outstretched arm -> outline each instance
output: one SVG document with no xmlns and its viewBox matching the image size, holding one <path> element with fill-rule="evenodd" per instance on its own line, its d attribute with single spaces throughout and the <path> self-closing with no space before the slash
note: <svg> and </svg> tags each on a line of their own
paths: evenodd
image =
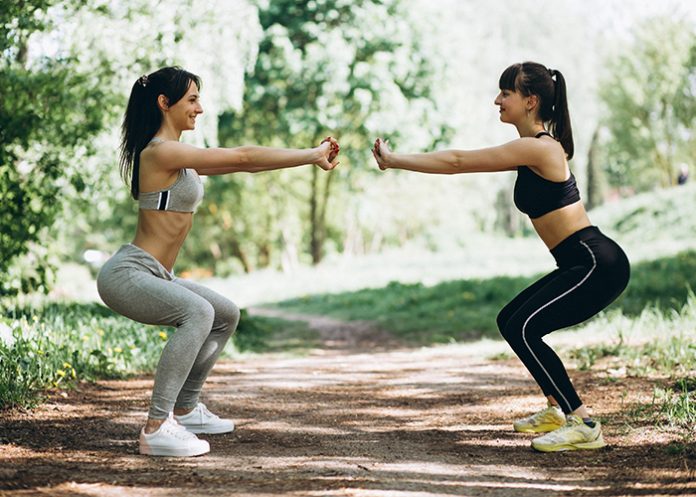
<svg viewBox="0 0 696 497">
<path fill-rule="evenodd" d="M 393 153 L 382 139 L 378 138 L 372 150 L 374 156 L 381 170 L 385 170 L 390 168 L 437 174 L 448 174 L 505 171 L 513 170 L 520 165 L 539 165 L 543 163 L 549 151 L 545 144 L 535 138 L 520 138 L 499 146 L 475 150 L 448 150 L 425 153 L 407 154 L 401 154 Z"/>
<path fill-rule="evenodd" d="M 189 168 L 196 169 L 199 175 L 217 175 L 238 172 L 259 172 L 299 166 L 306 164 L 315 164 L 325 170 L 331 170 L 337 165 L 338 143 L 333 139 L 327 139 L 317 147 L 309 149 L 291 149 L 255 146 L 243 146 L 232 148 L 200 148 L 178 142 L 165 142 L 159 145 L 157 162 L 168 169 L 178 169 Z"/>
</svg>

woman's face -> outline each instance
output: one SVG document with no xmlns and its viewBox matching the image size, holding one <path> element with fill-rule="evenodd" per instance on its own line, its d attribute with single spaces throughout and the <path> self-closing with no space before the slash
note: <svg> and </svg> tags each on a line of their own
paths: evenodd
<svg viewBox="0 0 696 497">
<path fill-rule="evenodd" d="M 168 109 L 169 116 L 178 129 L 185 130 L 193 130 L 195 126 L 196 117 L 204 111 L 200 103 L 200 97 L 197 85 L 192 80 L 185 95 L 178 101 Z"/>
<path fill-rule="evenodd" d="M 495 105 L 499 106 L 500 120 L 506 123 L 515 123 L 526 117 L 528 114 L 527 104 L 528 106 L 528 97 L 523 96 L 518 92 L 513 90 L 501 89 L 494 102 Z"/>
</svg>

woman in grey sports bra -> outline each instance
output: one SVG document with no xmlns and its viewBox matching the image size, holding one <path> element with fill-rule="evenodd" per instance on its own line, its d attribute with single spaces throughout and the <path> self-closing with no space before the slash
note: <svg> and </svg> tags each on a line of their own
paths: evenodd
<svg viewBox="0 0 696 497">
<path fill-rule="evenodd" d="M 192 225 L 193 215 L 203 196 L 203 186 L 199 176 L 243 172 L 258 172 L 312 164 L 330 172 L 337 164 L 338 144 L 333 138 L 327 138 L 317 147 L 309 149 L 286 149 L 251 146 L 232 148 L 199 148 L 179 142 L 182 131 L 194 129 L 196 119 L 203 111 L 199 100 L 200 78 L 178 67 L 166 67 L 136 80 L 132 88 L 122 127 L 120 170 L 140 206 L 135 240 L 122 246 L 102 268 L 97 280 L 98 291 L 105 304 L 116 312 L 142 323 L 173 326 L 177 329 L 164 348 L 156 372 L 147 422 L 139 436 L 141 454 L 168 456 L 194 456 L 209 452 L 209 442 L 197 438 L 196 434 L 226 433 L 234 429 L 233 422 L 214 415 L 199 400 L 201 389 L 217 358 L 238 324 L 239 310 L 230 300 L 192 281 L 175 277 L 172 269 L 179 251 Z"/>
</svg>

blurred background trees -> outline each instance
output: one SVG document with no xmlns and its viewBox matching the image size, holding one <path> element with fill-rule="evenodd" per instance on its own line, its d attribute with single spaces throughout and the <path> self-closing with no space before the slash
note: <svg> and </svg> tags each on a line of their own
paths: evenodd
<svg viewBox="0 0 696 497">
<path fill-rule="evenodd" d="M 52 57 L 31 54 L 30 38 L 55 30 L 59 18 L 70 17 L 79 7 L 80 2 L 58 2 L 54 0 L 29 2 L 5 2 L 0 12 L 0 86 L 3 95 L 0 101 L 0 194 L 2 201 L 0 216 L 0 295 L 40 289 L 44 286 L 49 266 L 49 253 L 43 245 L 47 227 L 55 222 L 60 213 L 63 198 L 76 199 L 86 188 L 76 163 L 96 152 L 92 139 L 104 128 L 114 96 L 100 84 L 100 75 L 80 70 L 78 61 L 68 54 Z M 52 9 L 53 15 L 48 15 L 47 9 Z"/>
<path fill-rule="evenodd" d="M 372 174 L 370 146 L 376 135 L 385 134 L 396 140 L 407 140 L 427 129 L 436 131 L 428 137 L 428 147 L 446 138 L 449 131 L 445 117 L 432 98 L 432 83 L 441 76 L 437 70 L 440 54 L 428 54 L 422 45 L 423 31 L 416 16 L 400 1 L 361 1 L 331 0 L 301 3 L 288 0 L 271 2 L 258 10 L 263 33 L 255 66 L 246 79 L 242 109 L 237 112 L 226 112 L 220 117 L 220 141 L 227 146 L 244 143 L 303 148 L 316 144 L 329 134 L 336 135 L 342 146 L 341 162 L 345 165 L 326 175 L 316 168 L 288 171 L 249 178 L 238 175 L 212 178 L 211 182 L 226 185 L 209 197 L 215 215 L 203 219 L 200 225 L 215 230 L 220 215 L 232 221 L 215 238 L 217 244 L 228 247 L 224 256 L 234 256 L 243 262 L 244 270 L 282 261 L 291 265 L 304 253 L 314 265 L 322 260 L 327 242 L 342 250 L 346 233 L 340 226 L 348 209 L 346 193 L 359 191 L 361 179 Z M 218 201 L 226 187 L 238 193 L 233 203 L 225 204 Z M 235 240 L 245 240 L 248 249 L 243 250 Z"/>
<path fill-rule="evenodd" d="M 606 110 L 603 121 L 607 133 L 602 140 L 602 157 L 599 161 L 605 166 L 610 184 L 615 188 L 631 188 L 637 191 L 651 190 L 657 185 L 664 187 L 674 185 L 677 178 L 677 166 L 681 163 L 692 163 L 696 154 L 694 125 L 696 114 L 696 40 L 693 23 L 668 17 L 657 17 L 636 25 L 634 38 L 621 46 L 607 60 L 607 75 L 601 84 L 599 93 Z"/>
<path fill-rule="evenodd" d="M 368 148 L 376 135 L 387 136 L 398 150 L 415 151 L 446 147 L 479 148 L 515 138 L 514 130 L 499 125 L 493 102 L 500 72 L 513 61 L 537 60 L 564 72 L 568 81 L 577 153 L 572 165 L 591 208 L 615 197 L 673 184 L 679 164 L 693 168 L 696 48 L 694 18 L 676 10 L 633 22 L 601 2 L 522 1 L 512 17 L 505 2 L 399 0 L 227 1 L 182 0 L 166 7 L 166 16 L 146 0 L 26 0 L 0 0 L 2 98 L 0 102 L 0 292 L 4 294 L 46 287 L 52 261 L 80 260 L 89 248 L 106 255 L 133 236 L 137 211 L 117 173 L 118 127 L 130 88 L 137 77 L 164 65 L 179 64 L 203 77 L 202 97 L 205 112 L 196 131 L 183 139 L 202 146 L 251 144 L 310 148 L 332 133 L 342 144 L 341 167 L 326 175 L 308 167 L 270 173 L 231 175 L 206 179 L 206 196 L 176 269 L 226 275 L 269 267 L 288 270 L 338 254 L 367 254 L 410 243 L 429 251 L 463 246 L 474 233 L 525 235 L 530 225 L 511 205 L 512 173 L 441 178 L 374 170 Z"/>
</svg>

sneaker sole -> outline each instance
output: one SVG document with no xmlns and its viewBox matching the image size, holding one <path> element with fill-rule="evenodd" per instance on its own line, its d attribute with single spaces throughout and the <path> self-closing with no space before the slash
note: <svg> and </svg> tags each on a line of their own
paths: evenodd
<svg viewBox="0 0 696 497">
<path fill-rule="evenodd" d="M 569 444 L 561 444 L 550 446 L 536 446 L 533 441 L 531 445 L 533 449 L 542 452 L 556 452 L 561 451 L 584 450 L 595 450 L 607 446 L 601 435 L 598 439 L 594 441 L 585 443 Z"/>
<path fill-rule="evenodd" d="M 211 450 L 208 443 L 198 448 L 181 448 L 177 449 L 169 447 L 145 446 L 141 445 L 139 451 L 141 455 L 171 457 L 193 457 L 202 455 L 207 453 Z"/>
<path fill-rule="evenodd" d="M 563 425 L 548 424 L 544 424 L 536 427 L 523 428 L 519 428 L 513 425 L 514 431 L 522 433 L 545 433 L 550 432 L 562 427 Z"/>
</svg>

